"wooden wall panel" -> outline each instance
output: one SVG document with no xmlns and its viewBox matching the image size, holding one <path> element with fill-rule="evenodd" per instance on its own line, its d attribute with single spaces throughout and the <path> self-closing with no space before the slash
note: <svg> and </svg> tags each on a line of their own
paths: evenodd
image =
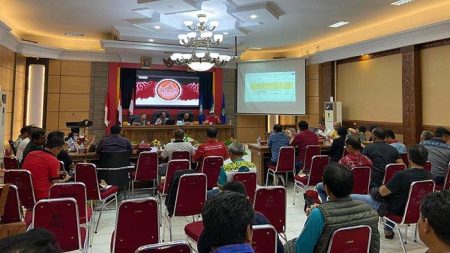
<svg viewBox="0 0 450 253">
<path fill-rule="evenodd" d="M 14 136 L 13 125 L 13 117 L 14 93 L 14 87 L 15 65 L 16 59 L 15 61 L 16 54 L 8 49 L 0 45 L 0 87 L 1 91 L 5 93 L 7 97 L 7 101 L 5 113 L 5 125 L 3 135 L 4 133 L 4 143 L 0 144 L 6 146 L 4 147 L 9 147 L 8 142 L 9 139 L 14 139 L 18 136 Z"/>
<path fill-rule="evenodd" d="M 58 112 L 59 110 L 60 99 L 60 94 L 47 94 L 47 112 Z"/>
<path fill-rule="evenodd" d="M 49 75 L 48 82 L 47 92 L 50 94 L 54 93 L 59 94 L 60 92 L 60 88 L 61 78 L 58 74 L 58 76 Z"/>
<path fill-rule="evenodd" d="M 24 125 L 25 103 L 25 81 L 26 59 L 23 55 L 16 54 L 16 62 L 14 90 L 14 97 L 13 114 L 12 133 L 13 137 L 20 135 L 20 130 Z"/>
<path fill-rule="evenodd" d="M 402 122 L 402 54 L 395 54 L 389 56 L 381 57 L 370 60 L 340 64 L 338 66 L 337 101 L 343 102 L 343 119 L 356 119 L 366 121 L 380 121 L 397 123 Z"/>
<path fill-rule="evenodd" d="M 89 94 L 61 94 L 60 97 L 59 106 L 59 110 L 62 112 L 89 112 L 89 106 L 90 98 Z"/>
<path fill-rule="evenodd" d="M 61 64 L 61 75 L 66 76 L 79 76 L 90 77 L 91 75 L 91 62 L 83 61 L 62 61 Z"/>
<path fill-rule="evenodd" d="M 262 115 L 238 115 L 236 121 L 237 119 L 237 132 L 235 137 L 239 141 L 243 143 L 256 143 L 257 138 L 259 137 L 262 139 L 264 139 L 266 127 L 266 116 Z"/>
<path fill-rule="evenodd" d="M 91 62 L 73 61 L 50 60 L 49 65 L 49 81 L 47 93 L 47 123 L 46 127 L 49 130 L 59 130 L 67 133 L 71 131 L 66 126 L 66 122 L 71 121 L 80 121 L 84 119 L 89 119 L 90 113 L 93 108 L 91 104 Z"/>
<path fill-rule="evenodd" d="M 61 76 L 61 86 L 60 91 L 61 93 L 78 94 L 89 94 L 90 90 L 90 77 L 70 76 Z"/>
<path fill-rule="evenodd" d="M 450 93 L 450 67 L 450 45 L 443 46 L 424 49 L 421 52 L 422 84 L 423 94 L 422 92 L 423 106 L 423 125 L 450 126 L 450 119 L 448 111 L 450 103 L 449 95 Z"/>
</svg>

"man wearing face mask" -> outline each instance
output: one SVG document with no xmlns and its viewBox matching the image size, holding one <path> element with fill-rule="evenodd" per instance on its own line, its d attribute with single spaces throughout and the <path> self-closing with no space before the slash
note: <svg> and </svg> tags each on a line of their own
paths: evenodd
<svg viewBox="0 0 450 253">
<path fill-rule="evenodd" d="M 57 160 L 56 155 L 59 154 L 63 147 L 64 143 L 63 139 L 55 136 L 51 138 L 47 141 L 43 150 L 39 150 L 30 152 L 25 159 L 23 163 L 22 168 L 30 171 L 32 179 L 36 200 L 45 199 L 49 197 L 49 190 L 52 184 L 66 182 L 71 179 L 68 174 L 64 174 L 64 178 L 60 180 L 60 162 Z"/>
</svg>

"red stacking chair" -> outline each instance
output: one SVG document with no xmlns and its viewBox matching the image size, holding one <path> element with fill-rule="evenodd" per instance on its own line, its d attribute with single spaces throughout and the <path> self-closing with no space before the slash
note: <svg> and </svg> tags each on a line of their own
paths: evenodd
<svg viewBox="0 0 450 253">
<path fill-rule="evenodd" d="M 79 212 L 80 224 L 86 224 L 89 230 L 91 226 L 92 210 L 87 204 L 86 187 L 84 183 L 78 182 L 68 182 L 64 183 L 59 183 L 52 185 L 49 191 L 49 199 L 64 198 L 74 198 L 77 204 Z"/>
<path fill-rule="evenodd" d="M 443 185 L 435 185 L 435 189 L 436 191 L 440 191 L 444 189 L 446 190 L 450 189 L 450 165 L 448 171 L 447 169 L 447 174 L 445 178 L 445 180 Z"/>
<path fill-rule="evenodd" d="M 432 165 L 430 161 L 427 161 L 424 166 L 423 168 L 428 171 L 431 172 L 432 168 Z"/>
<path fill-rule="evenodd" d="M 60 198 L 58 199 L 44 199 L 37 202 L 33 211 L 33 217 L 32 228 L 42 228 L 46 229 L 55 235 L 57 241 L 63 251 L 81 250 L 85 252 L 87 239 L 87 233 L 85 228 L 80 228 L 78 209 L 76 200 L 72 198 Z"/>
<path fill-rule="evenodd" d="M 401 158 L 403 161 L 406 167 L 409 168 L 409 164 L 408 155 L 407 153 L 403 154 L 400 154 Z"/>
<path fill-rule="evenodd" d="M 175 241 L 173 242 L 161 243 L 149 245 L 142 246 L 138 248 L 135 252 L 136 253 L 190 253 L 191 251 L 189 244 L 184 241 Z"/>
<path fill-rule="evenodd" d="M 217 182 L 219 177 L 220 171 L 223 165 L 223 158 L 219 156 L 210 156 L 203 159 L 203 165 L 202 163 L 201 173 L 205 174 L 207 177 L 207 189 L 211 189 L 217 186 Z"/>
<path fill-rule="evenodd" d="M 22 222 L 22 212 L 20 204 L 19 196 L 17 187 L 14 185 L 10 184 L 9 189 L 7 195 L 6 203 L 5 203 L 3 216 L 0 217 L 0 224 L 4 224 L 16 222 Z M 0 195 L 1 195 L 3 191 L 5 186 L 0 186 Z"/>
<path fill-rule="evenodd" d="M 134 194 L 134 188 L 135 182 L 144 182 L 153 181 L 156 187 L 156 182 L 158 178 L 158 152 L 152 152 L 146 151 L 140 153 L 137 161 L 136 170 L 131 172 L 131 181 L 132 197 Z M 155 187 L 151 188 L 155 190 Z"/>
<path fill-rule="evenodd" d="M 191 161 L 190 152 L 188 151 L 182 151 L 178 150 L 180 151 L 174 151 L 173 150 L 172 155 L 170 160 L 178 160 L 185 159 L 189 161 Z"/>
<path fill-rule="evenodd" d="M 255 225 L 257 226 L 253 226 L 253 230 L 252 245 L 253 248 L 255 253 L 276 253 L 277 251 L 277 239 L 278 234 L 274 227 L 271 225 Z"/>
<path fill-rule="evenodd" d="M 167 169 L 165 179 L 160 184 L 159 182 L 157 194 L 160 205 L 160 215 L 162 215 L 162 209 L 163 197 L 167 195 L 169 192 L 171 184 L 173 180 L 173 176 L 176 171 L 184 170 L 188 170 L 190 167 L 190 162 L 187 160 L 170 160 L 167 165 Z"/>
<path fill-rule="evenodd" d="M 193 216 L 193 222 L 194 220 L 194 215 L 201 214 L 203 206 L 206 200 L 206 196 L 207 178 L 205 174 L 199 173 L 195 173 L 193 174 L 185 174 L 180 177 L 176 195 L 176 198 L 174 206 L 173 215 L 174 216 L 170 217 L 167 211 L 164 216 L 168 223 L 169 229 L 170 241 L 172 241 L 172 217 L 175 216 Z M 165 224 L 163 227 L 163 239 L 165 234 Z"/>
<path fill-rule="evenodd" d="M 4 176 L 4 182 L 17 186 L 19 193 L 20 202 L 22 206 L 29 210 L 32 210 L 35 204 L 35 198 L 32 180 L 31 173 L 26 170 L 6 170 Z"/>
<path fill-rule="evenodd" d="M 287 241 L 285 233 L 286 229 L 286 188 L 279 186 L 274 186 L 272 187 L 262 187 L 257 189 L 256 192 L 254 202 L 254 210 L 263 214 L 270 222 L 274 227 L 278 233 L 283 234 L 284 241 Z"/>
<path fill-rule="evenodd" d="M 321 154 L 320 147 L 321 146 L 315 145 L 310 145 L 306 147 L 304 162 L 302 169 L 303 173 L 307 174 L 310 171 L 313 157 Z"/>
<path fill-rule="evenodd" d="M 6 156 L 3 158 L 4 168 L 7 170 L 16 170 L 20 169 L 20 167 L 18 159 L 14 156 Z"/>
<path fill-rule="evenodd" d="M 189 240 L 190 240 L 196 243 L 200 240 L 199 239 L 204 227 L 203 226 L 203 222 L 201 221 L 198 221 L 194 222 L 187 224 L 184 228 L 185 233 Z"/>
<path fill-rule="evenodd" d="M 383 181 L 383 185 L 387 184 L 397 172 L 402 171 L 405 169 L 405 165 L 404 164 L 396 163 L 393 163 L 386 165 L 384 178 Z"/>
<path fill-rule="evenodd" d="M 352 192 L 354 194 L 369 194 L 370 189 L 371 172 L 371 168 L 369 167 L 355 167 L 350 170 L 352 171 L 354 184 Z"/>
<path fill-rule="evenodd" d="M 155 198 L 146 198 L 142 199 L 134 199 L 122 201 L 117 212 L 116 225 L 111 240 L 111 253 L 121 253 L 134 252 L 142 245 L 158 243 L 159 241 L 159 226 L 158 203 Z"/>
<path fill-rule="evenodd" d="M 273 175 L 274 181 L 274 185 L 277 185 L 277 181 L 278 181 L 275 174 L 282 173 L 286 174 L 286 187 L 287 185 L 287 179 L 288 173 L 295 173 L 295 148 L 291 146 L 280 147 L 277 163 L 276 165 L 269 165 L 269 167 L 267 171 L 266 180 L 266 184 L 265 184 L 267 187 L 268 183 L 269 175 Z"/>
<path fill-rule="evenodd" d="M 257 174 L 254 172 L 237 172 L 232 175 L 232 181 L 239 182 L 241 182 L 245 187 L 248 196 L 250 201 L 253 203 L 253 201 L 255 193 L 257 186 Z"/>
<path fill-rule="evenodd" d="M 370 249 L 371 235 L 371 228 L 366 225 L 362 226 L 357 226 L 341 228 L 334 231 L 332 235 L 329 243 L 327 253 L 368 253 Z"/>
<path fill-rule="evenodd" d="M 301 188 L 305 191 L 308 186 L 315 186 L 319 183 L 322 182 L 322 178 L 325 166 L 329 164 L 330 157 L 326 155 L 317 155 L 312 158 L 311 166 L 310 169 L 309 174 L 305 175 L 298 175 L 294 176 L 294 195 L 293 204 L 295 204 L 295 197 L 297 190 L 297 188 Z"/>
<path fill-rule="evenodd" d="M 408 199 L 406 203 L 404 215 L 400 216 L 392 214 L 386 214 L 383 218 L 384 221 L 388 220 L 396 225 L 392 228 L 398 230 L 399 234 L 399 238 L 403 248 L 403 252 L 406 253 L 406 249 L 404 244 L 408 243 L 407 242 L 407 230 L 408 226 L 405 226 L 405 239 L 404 243 L 399 227 L 401 225 L 406 225 L 417 224 L 420 217 L 420 208 L 423 197 L 430 193 L 434 191 L 434 182 L 431 180 L 426 180 L 422 181 L 417 181 L 412 183 L 409 190 Z M 389 224 L 386 225 L 390 226 Z"/>
<path fill-rule="evenodd" d="M 90 163 L 78 163 L 75 167 L 75 182 L 81 182 L 85 184 L 86 188 L 87 200 L 101 201 L 101 205 L 100 212 L 95 229 L 96 234 L 101 217 L 101 215 L 106 206 L 113 201 L 115 201 L 117 210 L 117 198 L 118 186 L 110 186 L 106 189 L 100 190 L 99 182 L 97 178 L 97 173 L 95 164 Z"/>
</svg>

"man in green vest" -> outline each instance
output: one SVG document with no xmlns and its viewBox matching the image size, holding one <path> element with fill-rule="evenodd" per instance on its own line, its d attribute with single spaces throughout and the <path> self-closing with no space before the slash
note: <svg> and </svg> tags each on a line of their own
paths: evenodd
<svg viewBox="0 0 450 253">
<path fill-rule="evenodd" d="M 323 182 L 325 190 L 329 197 L 329 201 L 314 207 L 310 210 L 307 210 L 308 217 L 301 233 L 298 238 L 288 241 L 285 247 L 285 252 L 308 253 L 318 253 L 327 252 L 328 243 L 333 232 L 340 228 L 362 225 L 367 225 L 371 227 L 372 233 L 370 247 L 370 253 L 378 253 L 380 248 L 378 225 L 379 218 L 377 213 L 368 205 L 361 201 L 354 201 L 349 196 L 352 191 L 354 182 L 352 172 L 342 165 L 334 163 L 326 166 L 323 175 Z"/>
</svg>

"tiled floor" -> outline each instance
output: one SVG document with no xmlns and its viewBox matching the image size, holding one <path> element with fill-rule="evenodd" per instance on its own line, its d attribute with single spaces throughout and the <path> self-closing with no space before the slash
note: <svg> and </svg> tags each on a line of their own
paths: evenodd
<svg viewBox="0 0 450 253">
<path fill-rule="evenodd" d="M 297 193 L 296 201 L 296 205 L 293 205 L 293 187 L 291 183 L 287 189 L 287 209 L 286 232 L 288 240 L 297 237 L 301 231 L 306 220 L 306 217 L 303 210 L 304 201 L 302 195 Z M 116 210 L 111 210 L 103 213 L 101 221 L 99 225 L 98 232 L 93 238 L 93 244 L 89 252 L 97 253 L 110 252 L 111 235 L 115 227 Z M 402 250 L 397 233 L 394 240 L 385 240 L 383 234 L 383 228 L 380 224 L 379 229 L 381 233 L 381 253 L 387 253 L 402 252 Z M 185 240 L 184 227 L 187 223 L 191 222 L 191 219 L 177 217 L 173 219 L 173 240 Z M 407 251 L 413 253 L 425 252 L 426 248 L 422 242 L 413 243 L 414 232 L 415 226 L 409 227 Z M 147 197 L 151 195 L 149 194 L 142 193 L 136 197 Z M 168 230 L 166 230 L 165 242 L 169 240 Z M 244 157 L 246 160 L 250 160 L 249 154 L 248 156 Z M 162 238 L 162 228 L 160 234 Z M 404 232 L 403 227 L 402 230 Z"/>
</svg>

